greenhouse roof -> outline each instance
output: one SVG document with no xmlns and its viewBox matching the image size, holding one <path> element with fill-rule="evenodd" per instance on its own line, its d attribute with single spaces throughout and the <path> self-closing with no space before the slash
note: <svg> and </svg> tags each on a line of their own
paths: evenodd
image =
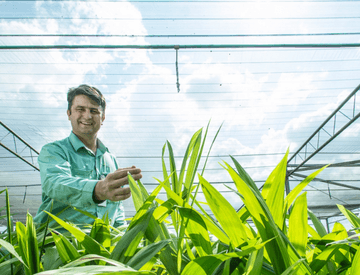
<svg viewBox="0 0 360 275">
<path fill-rule="evenodd" d="M 240 163 L 260 188 L 277 164 L 289 149 L 289 192 L 315 169 L 332 164 L 306 187 L 309 208 L 318 216 L 333 223 L 338 213 L 337 203 L 354 210 L 360 207 L 360 141 L 360 125 L 357 119 L 360 114 L 360 103 L 357 97 L 360 81 L 360 1 L 354 1 L 159 1 L 0 1 L 0 95 L 1 99 L 0 154 L 1 190 L 8 186 L 13 219 L 24 221 L 26 212 L 35 215 L 41 201 L 41 187 L 37 161 L 38 153 L 44 144 L 69 136 L 71 129 L 66 113 L 66 94 L 69 88 L 85 83 L 93 85 L 101 90 L 107 100 L 106 119 L 98 136 L 116 157 L 121 167 L 137 166 L 142 169 L 143 177 L 142 181 L 150 192 L 158 183 L 154 178 L 163 179 L 161 157 L 163 147 L 167 139 L 171 143 L 179 168 L 188 143 L 194 132 L 210 123 L 202 166 L 212 141 L 221 125 L 221 129 L 211 151 L 204 176 L 212 184 L 238 209 L 243 205 L 239 196 L 229 189 L 234 187 L 230 177 L 221 165 L 225 161 L 232 164 L 229 154 Z M 124 203 L 127 217 L 132 217 L 136 211 L 130 198 Z"/>
</svg>

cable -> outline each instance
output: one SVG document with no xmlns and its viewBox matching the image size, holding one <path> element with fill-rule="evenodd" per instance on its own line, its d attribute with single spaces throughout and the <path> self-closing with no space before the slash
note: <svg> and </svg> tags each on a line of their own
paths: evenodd
<svg viewBox="0 0 360 275">
<path fill-rule="evenodd" d="M 0 17 L 0 20 L 99 20 L 130 21 L 234 21 L 257 20 L 331 20 L 356 19 L 360 19 L 360 16 L 339 16 L 337 17 L 270 17 L 266 18 L 260 17 L 235 18 L 113 18 L 85 17 Z"/>
<path fill-rule="evenodd" d="M 94 37 L 98 38 L 109 37 L 113 37 L 148 38 L 193 38 L 191 37 L 200 38 L 215 38 L 238 37 L 283 37 L 290 36 L 288 37 L 305 36 L 333 36 L 356 35 L 360 35 L 360 32 L 347 32 L 342 33 L 313 33 L 277 34 L 216 34 L 196 34 L 174 35 L 169 34 L 165 35 L 156 34 L 148 35 L 143 35 L 139 34 L 131 35 L 123 34 L 125 35 L 113 34 L 0 34 L 0 37 L 87 37 L 85 38 Z"/>
</svg>

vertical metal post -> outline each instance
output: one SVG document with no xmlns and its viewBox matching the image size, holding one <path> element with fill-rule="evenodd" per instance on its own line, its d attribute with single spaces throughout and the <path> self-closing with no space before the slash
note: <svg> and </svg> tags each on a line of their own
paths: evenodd
<svg viewBox="0 0 360 275">
<path fill-rule="evenodd" d="M 289 178 L 288 173 L 286 173 L 285 184 L 285 191 L 287 196 L 289 194 L 291 190 L 290 191 Z"/>
<path fill-rule="evenodd" d="M 330 218 L 326 218 L 325 221 L 326 221 L 327 233 L 330 233 L 330 227 L 328 219 Z"/>
<path fill-rule="evenodd" d="M 175 45 L 174 48 L 176 51 L 176 71 L 177 81 L 176 86 L 177 84 L 177 90 L 179 94 L 180 91 L 179 75 L 178 66 L 178 55 L 179 45 Z"/>
</svg>

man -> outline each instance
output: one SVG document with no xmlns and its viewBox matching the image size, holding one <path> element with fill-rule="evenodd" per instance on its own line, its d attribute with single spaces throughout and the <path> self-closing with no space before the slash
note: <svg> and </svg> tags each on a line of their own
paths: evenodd
<svg viewBox="0 0 360 275">
<path fill-rule="evenodd" d="M 70 221 L 76 224 L 91 224 L 93 219 L 75 210 L 71 206 L 88 212 L 101 219 L 106 212 L 112 225 L 116 227 L 124 224 L 124 210 L 121 201 L 127 199 L 131 196 L 130 188 L 125 184 L 128 184 L 127 173 L 131 173 L 135 181 L 142 177 L 141 170 L 135 167 L 119 169 L 115 158 L 97 137 L 98 132 L 105 119 L 105 110 L 106 104 L 105 99 L 98 89 L 85 85 L 80 85 L 78 88 L 70 88 L 67 96 L 68 104 L 67 114 L 72 126 L 72 131 L 69 137 L 62 140 L 47 144 L 42 149 L 38 158 L 42 185 L 42 203 L 34 220 L 38 223 L 46 222 L 48 216 L 43 210 L 57 214 L 61 219 Z"/>
</svg>

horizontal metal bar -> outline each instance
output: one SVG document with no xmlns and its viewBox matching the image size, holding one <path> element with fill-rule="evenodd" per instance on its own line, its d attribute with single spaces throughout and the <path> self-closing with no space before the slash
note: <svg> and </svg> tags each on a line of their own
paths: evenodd
<svg viewBox="0 0 360 275">
<path fill-rule="evenodd" d="M 321 44 L 203 44 L 181 45 L 7 45 L 1 45 L 0 50 L 11 50 L 38 49 L 174 49 L 175 46 L 177 46 L 181 49 L 187 49 L 210 48 L 245 48 L 330 48 L 353 47 L 360 47 L 360 43 L 323 43 Z"/>
<path fill-rule="evenodd" d="M 312 181 L 317 181 L 327 183 L 329 184 L 343 187 L 355 190 L 360 190 L 360 187 L 357 187 L 344 184 L 335 182 L 330 180 L 326 180 L 319 178 L 315 177 Z M 301 174 L 295 173 L 293 173 L 292 176 L 296 176 L 302 178 L 306 178 L 307 176 Z"/>
<path fill-rule="evenodd" d="M 337 163 L 329 164 L 328 168 L 333 167 L 355 167 L 360 166 L 360 160 L 354 160 L 356 161 L 341 162 Z M 305 164 L 301 166 L 303 167 L 301 168 L 299 168 L 298 171 L 303 171 L 319 169 L 323 167 L 328 164 Z M 299 165 L 295 164 L 289 164 L 286 166 L 291 167 L 296 167 Z"/>
<path fill-rule="evenodd" d="M 0 146 L 1 146 L 16 156 L 20 159 L 25 162 L 32 167 L 38 171 L 40 171 L 40 169 L 39 168 L 35 166 L 31 163 L 12 150 L 0 142 Z"/>
<path fill-rule="evenodd" d="M 222 38 L 227 37 L 266 37 L 277 36 L 284 37 L 288 36 L 291 37 L 296 36 L 294 37 L 301 36 L 335 36 L 356 35 L 360 35 L 360 32 L 351 32 L 343 33 L 338 33 L 272 33 L 264 34 L 258 33 L 260 34 L 182 34 L 184 35 L 176 34 L 149 34 L 151 35 L 133 34 L 0 34 L 0 37 L 134 37 L 157 38 L 184 38 L 184 37 L 188 38 L 197 37 L 195 38 L 203 37 L 207 38 L 209 37 L 214 38 L 218 37 Z"/>
</svg>

